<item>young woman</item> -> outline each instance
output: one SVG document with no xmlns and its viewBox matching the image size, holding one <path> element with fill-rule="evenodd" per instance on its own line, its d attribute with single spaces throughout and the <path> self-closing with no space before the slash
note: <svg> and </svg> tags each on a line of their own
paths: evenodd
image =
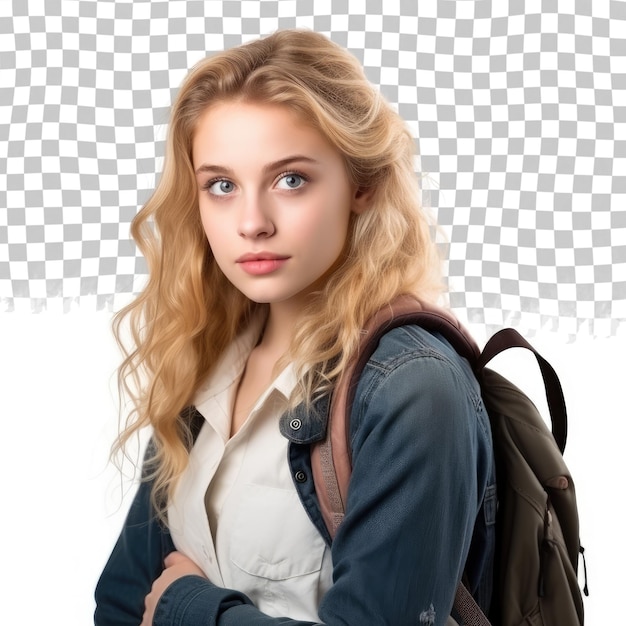
<svg viewBox="0 0 626 626">
<path fill-rule="evenodd" d="M 134 344 L 120 370 L 121 381 L 134 381 L 134 416 L 120 438 L 121 447 L 143 426 L 152 426 L 153 435 L 144 466 L 144 479 L 96 591 L 98 625 L 297 624 L 361 625 L 446 624 L 474 533 L 473 549 L 481 555 L 468 574 L 472 587 L 489 587 L 489 566 L 484 564 L 493 542 L 477 515 L 493 471 L 489 425 L 471 369 L 442 337 L 411 325 L 386 333 L 361 376 L 352 411 L 349 436 L 353 467 L 344 521 L 332 543 L 323 523 L 311 475 L 310 444 L 324 437 L 329 393 L 357 348 L 366 320 L 401 294 L 414 294 L 427 303 L 439 298 L 441 278 L 428 223 L 420 209 L 413 165 L 414 141 L 401 119 L 369 84 L 355 58 L 320 34 L 286 30 L 208 58 L 191 70 L 172 109 L 164 167 L 157 190 L 133 221 L 133 235 L 149 263 L 150 275 L 144 292 L 117 318 L 117 334 L 128 321 Z"/>
</svg>

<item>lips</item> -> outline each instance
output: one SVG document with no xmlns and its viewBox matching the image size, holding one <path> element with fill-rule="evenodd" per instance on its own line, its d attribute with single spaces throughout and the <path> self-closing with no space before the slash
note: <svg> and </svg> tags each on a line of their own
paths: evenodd
<svg viewBox="0 0 626 626">
<path fill-rule="evenodd" d="M 243 255 L 236 259 L 236 263 L 247 273 L 253 275 L 263 275 L 272 273 L 282 267 L 288 260 L 288 256 L 265 252 L 258 253 L 248 253 Z"/>
</svg>

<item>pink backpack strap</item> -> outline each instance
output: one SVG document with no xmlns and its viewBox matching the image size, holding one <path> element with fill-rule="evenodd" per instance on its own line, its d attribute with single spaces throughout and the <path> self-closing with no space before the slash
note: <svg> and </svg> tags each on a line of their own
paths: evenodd
<svg viewBox="0 0 626 626">
<path fill-rule="evenodd" d="M 454 316 L 444 309 L 422 303 L 412 295 L 403 295 L 375 313 L 367 322 L 362 332 L 362 339 L 357 352 L 344 371 L 338 381 L 332 396 L 326 435 L 324 440 L 312 446 L 311 457 L 313 476 L 321 511 L 330 534 L 333 539 L 345 513 L 345 504 L 352 466 L 351 459 L 349 423 L 350 412 L 361 373 L 377 347 L 382 336 L 398 326 L 414 323 L 432 332 L 441 331 L 460 355 L 475 363 L 480 353 L 478 346 Z"/>
</svg>

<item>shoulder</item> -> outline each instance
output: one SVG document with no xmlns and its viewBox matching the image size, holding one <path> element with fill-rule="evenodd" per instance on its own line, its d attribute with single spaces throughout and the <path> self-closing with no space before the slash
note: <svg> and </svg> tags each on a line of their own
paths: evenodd
<svg viewBox="0 0 626 626">
<path fill-rule="evenodd" d="M 428 430 L 444 431 L 475 432 L 477 427 L 484 437 L 490 438 L 490 430 L 478 383 L 467 360 L 460 356 L 442 335 L 428 331 L 416 325 L 406 325 L 394 329 L 384 335 L 365 367 L 358 382 L 351 413 L 351 428 L 353 437 L 360 429 L 362 434 L 387 422 L 390 428 L 398 428 L 422 433 Z"/>
<path fill-rule="evenodd" d="M 466 393 L 476 401 L 480 401 L 480 387 L 467 360 L 459 355 L 446 339 L 439 333 L 429 331 L 417 325 L 407 325 L 398 327 L 383 335 L 376 349 L 369 360 L 362 374 L 362 379 L 369 380 L 370 384 L 380 385 L 389 377 L 400 379 L 406 376 L 415 385 L 425 387 L 427 383 L 447 384 L 454 379 L 465 387 Z"/>
</svg>

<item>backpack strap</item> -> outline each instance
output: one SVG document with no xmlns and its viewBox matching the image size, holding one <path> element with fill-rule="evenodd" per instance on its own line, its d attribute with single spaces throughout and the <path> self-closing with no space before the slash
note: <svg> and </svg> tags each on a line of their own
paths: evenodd
<svg viewBox="0 0 626 626">
<path fill-rule="evenodd" d="M 532 352 L 536 358 L 543 378 L 547 401 L 552 424 L 552 433 L 561 453 L 564 453 L 567 437 L 567 414 L 563 391 L 558 376 L 553 368 L 519 332 L 511 328 L 505 328 L 494 334 L 485 346 L 474 367 L 475 373 L 479 377 L 486 365 L 496 356 L 507 349 L 517 347 L 526 349 Z"/>
<path fill-rule="evenodd" d="M 424 304 L 411 295 L 403 295 L 375 313 L 366 323 L 357 352 L 342 373 L 335 387 L 331 400 L 326 438 L 311 447 L 311 458 L 314 481 L 321 511 L 331 538 L 335 535 L 345 513 L 345 501 L 352 468 L 352 457 L 350 448 L 349 417 L 361 373 L 384 335 L 394 328 L 409 324 L 416 324 L 434 332 L 441 332 L 452 344 L 454 349 L 472 363 L 477 361 L 480 351 L 473 339 L 450 313 L 443 309 Z"/>
<path fill-rule="evenodd" d="M 416 324 L 432 332 L 441 332 L 448 340 L 456 351 L 473 365 L 477 363 L 480 351 L 474 340 L 451 313 L 443 309 L 422 303 L 411 295 L 402 295 L 375 313 L 367 322 L 362 332 L 362 338 L 356 354 L 341 374 L 332 396 L 326 436 L 324 440 L 311 447 L 311 456 L 313 475 L 321 511 L 330 534 L 333 539 L 344 515 L 347 492 L 352 466 L 351 450 L 348 443 L 350 439 L 350 413 L 362 371 L 377 347 L 383 335 L 397 327 L 410 324 Z"/>
<path fill-rule="evenodd" d="M 460 582 L 456 592 L 453 607 L 456 611 L 461 619 L 464 626 L 492 626 L 488 619 L 483 612 L 480 607 L 463 582 Z"/>
</svg>

